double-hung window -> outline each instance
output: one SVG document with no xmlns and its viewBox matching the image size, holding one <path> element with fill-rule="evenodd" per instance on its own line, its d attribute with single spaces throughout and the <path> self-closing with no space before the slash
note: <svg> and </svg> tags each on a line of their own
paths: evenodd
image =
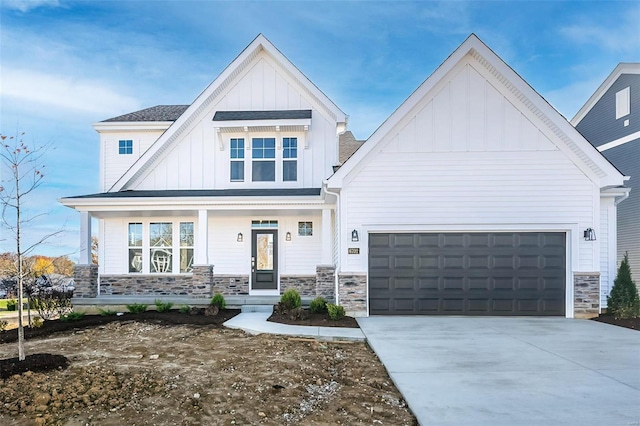
<svg viewBox="0 0 640 426">
<path fill-rule="evenodd" d="M 156 223 L 150 223 L 149 227 L 150 273 L 171 273 L 173 269 L 172 267 L 173 259 L 173 224 L 170 222 L 160 222 Z"/>
<path fill-rule="evenodd" d="M 194 226 L 193 222 L 180 222 L 180 273 L 192 272 L 193 265 L 194 245 Z"/>
<path fill-rule="evenodd" d="M 257 182 L 275 182 L 275 138 L 252 138 L 252 181 Z"/>
<path fill-rule="evenodd" d="M 118 147 L 118 152 L 120 155 L 133 154 L 133 141 L 131 140 L 119 140 Z"/>
<path fill-rule="evenodd" d="M 230 141 L 230 180 L 238 182 L 244 181 L 244 138 L 232 138 Z"/>
<path fill-rule="evenodd" d="M 142 272 L 143 266 L 143 249 L 142 245 L 143 241 L 142 232 L 142 223 L 129 223 L 129 227 L 128 231 L 129 235 L 128 242 L 128 254 L 129 262 L 128 273 L 138 273 Z"/>
<path fill-rule="evenodd" d="M 287 137 L 283 139 L 283 181 L 297 181 L 297 138 L 293 137 Z"/>
</svg>

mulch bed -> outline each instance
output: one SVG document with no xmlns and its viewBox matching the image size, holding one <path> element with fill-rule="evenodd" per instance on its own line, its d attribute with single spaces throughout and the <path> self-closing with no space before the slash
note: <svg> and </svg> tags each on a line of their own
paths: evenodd
<svg viewBox="0 0 640 426">
<path fill-rule="evenodd" d="M 311 313 L 305 309 L 306 319 L 299 320 L 291 320 L 286 314 L 282 314 L 275 312 L 268 318 L 268 321 L 278 323 L 293 325 L 311 326 L 334 327 L 359 328 L 357 321 L 352 317 L 346 316 L 339 320 L 334 321 L 329 318 L 327 313 Z"/>
<path fill-rule="evenodd" d="M 21 374 L 28 371 L 35 372 L 44 372 L 57 369 L 66 369 L 69 365 L 69 361 L 65 356 L 45 353 L 27 355 L 24 361 L 20 362 L 17 357 L 8 359 L 0 359 L 0 379 L 6 379 L 16 374 Z"/>
<path fill-rule="evenodd" d="M 176 310 L 162 313 L 155 311 L 148 311 L 139 314 L 125 313 L 121 315 L 101 316 L 103 315 L 87 315 L 80 319 L 75 321 L 65 321 L 55 320 L 45 321 L 41 327 L 24 327 L 24 333 L 26 339 L 37 337 L 45 337 L 58 332 L 72 331 L 106 324 L 117 321 L 128 321 L 151 322 L 173 324 L 205 325 L 209 326 L 221 327 L 223 323 L 232 318 L 240 313 L 240 309 L 226 309 L 222 310 L 215 316 L 205 316 L 203 307 L 196 313 L 181 313 Z M 17 329 L 13 329 L 0 332 L 0 343 L 8 343 L 17 341 Z"/>
<path fill-rule="evenodd" d="M 640 330 L 640 318 L 622 319 L 616 319 L 611 315 L 600 315 L 600 316 L 592 319 L 592 320 L 609 324 L 627 328 L 636 330 Z"/>
</svg>

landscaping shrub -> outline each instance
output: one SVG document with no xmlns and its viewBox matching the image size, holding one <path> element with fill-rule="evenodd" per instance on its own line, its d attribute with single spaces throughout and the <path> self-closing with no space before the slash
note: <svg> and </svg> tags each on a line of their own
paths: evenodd
<svg viewBox="0 0 640 426">
<path fill-rule="evenodd" d="M 190 307 L 189 305 L 184 305 L 179 308 L 179 312 L 185 314 L 189 313 L 191 308 Z"/>
<path fill-rule="evenodd" d="M 32 324 L 31 327 L 34 328 L 39 328 L 43 326 L 44 322 L 42 318 L 38 317 L 34 317 L 32 320 Z"/>
<path fill-rule="evenodd" d="M 11 300 L 7 300 L 7 311 L 16 311 L 17 309 L 17 300 L 13 299 L 9 299 Z"/>
<path fill-rule="evenodd" d="M 157 312 L 163 313 L 165 312 L 169 312 L 173 306 L 173 302 L 163 302 L 160 300 L 155 300 L 154 303 L 156 307 Z"/>
<path fill-rule="evenodd" d="M 216 306 L 221 310 L 226 308 L 226 301 L 223 295 L 219 293 L 216 293 L 212 298 L 210 304 Z"/>
<path fill-rule="evenodd" d="M 104 309 L 98 308 L 99 314 L 102 316 L 113 316 L 117 315 L 118 312 L 116 310 L 108 309 Z"/>
<path fill-rule="evenodd" d="M 301 307 L 301 298 L 298 292 L 294 289 L 289 289 L 282 294 L 280 301 L 281 304 L 284 309 L 289 310 L 295 309 Z"/>
<path fill-rule="evenodd" d="M 131 313 L 136 314 L 144 313 L 147 309 L 147 305 L 145 304 L 136 303 L 132 304 L 126 305 L 127 310 Z"/>
<path fill-rule="evenodd" d="M 4 320 L 0 320 L 0 332 L 5 331 L 8 325 L 8 321 Z"/>
<path fill-rule="evenodd" d="M 615 281 L 610 294 L 607 299 L 607 311 L 613 315 L 617 319 L 635 318 L 640 316 L 640 297 L 636 286 L 631 276 L 631 272 L 628 260 L 628 254 L 626 253 L 619 267 Z"/>
<path fill-rule="evenodd" d="M 37 311 L 40 317 L 44 320 L 50 320 L 56 317 L 60 317 L 71 312 L 72 308 L 71 300 L 72 292 L 65 291 L 51 290 L 46 291 L 38 291 L 33 293 L 30 301 L 31 307 Z"/>
<path fill-rule="evenodd" d="M 345 316 L 345 311 L 343 306 L 339 305 L 331 304 L 327 304 L 327 308 L 328 314 L 330 319 L 335 321 L 339 320 Z"/>
<path fill-rule="evenodd" d="M 326 300 L 321 297 L 317 297 L 310 302 L 309 310 L 313 313 L 323 313 L 327 311 L 327 304 Z"/>
<path fill-rule="evenodd" d="M 70 321 L 76 321 L 81 319 L 85 316 L 85 312 L 73 312 L 73 311 L 61 316 L 59 320 L 67 322 Z"/>
</svg>

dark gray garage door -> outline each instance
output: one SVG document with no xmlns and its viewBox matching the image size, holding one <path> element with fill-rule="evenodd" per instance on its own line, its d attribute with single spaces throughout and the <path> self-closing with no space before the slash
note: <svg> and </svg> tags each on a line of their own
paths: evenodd
<svg viewBox="0 0 640 426">
<path fill-rule="evenodd" d="M 370 314 L 403 315 L 565 315 L 565 233 L 546 233 L 409 233 L 369 234 L 369 300 Z"/>
</svg>

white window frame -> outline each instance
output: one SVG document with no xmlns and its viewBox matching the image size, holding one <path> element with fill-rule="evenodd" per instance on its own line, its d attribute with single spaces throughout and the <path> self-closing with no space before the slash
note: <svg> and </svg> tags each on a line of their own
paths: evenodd
<svg viewBox="0 0 640 426">
<path fill-rule="evenodd" d="M 133 218 L 127 220 L 125 224 L 126 234 L 125 248 L 126 252 L 125 258 L 124 273 L 130 275 L 188 275 L 193 272 L 180 272 L 180 248 L 192 248 L 194 260 L 196 255 L 195 239 L 197 232 L 197 222 L 191 218 L 187 217 L 185 218 L 149 218 L 144 220 Z M 151 223 L 172 223 L 172 243 L 170 247 L 172 252 L 171 272 L 162 273 L 156 272 L 151 272 L 150 262 L 151 258 L 151 249 L 153 248 L 150 243 L 150 227 Z M 142 247 L 135 247 L 142 250 L 142 272 L 129 272 L 129 224 L 142 224 Z M 180 247 L 180 223 L 193 223 L 194 235 L 194 246 Z"/>
<path fill-rule="evenodd" d="M 247 142 L 244 137 L 234 137 L 229 139 L 229 160 L 230 158 L 229 167 L 229 178 L 230 182 L 244 182 L 246 177 L 246 173 L 245 162 L 246 156 L 244 150 Z M 242 179 L 232 179 L 232 165 L 235 163 L 241 163 L 243 172 L 243 175 Z M 242 158 L 233 158 L 233 149 L 231 145 L 234 140 L 236 141 L 242 141 L 243 146 L 241 149 L 236 147 L 236 151 L 242 152 Z"/>
<path fill-rule="evenodd" d="M 134 149 L 134 141 L 131 139 L 122 139 L 118 140 L 118 145 L 117 149 L 118 151 L 118 155 L 133 155 Z M 122 152 L 120 152 L 121 146 L 124 142 L 124 147 L 125 152 Z M 129 150 L 129 147 L 131 152 L 126 152 L 127 151 Z"/>
</svg>

